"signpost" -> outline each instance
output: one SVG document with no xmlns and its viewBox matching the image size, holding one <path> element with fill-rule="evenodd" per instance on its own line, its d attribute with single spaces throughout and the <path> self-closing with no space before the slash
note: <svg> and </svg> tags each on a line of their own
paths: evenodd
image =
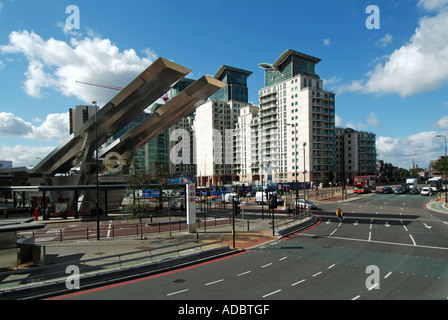
<svg viewBox="0 0 448 320">
<path fill-rule="evenodd" d="M 186 191 L 187 203 L 186 207 L 187 213 L 187 221 L 188 229 L 189 233 L 196 233 L 196 205 L 195 186 L 192 184 L 187 184 L 186 187 Z"/>
</svg>

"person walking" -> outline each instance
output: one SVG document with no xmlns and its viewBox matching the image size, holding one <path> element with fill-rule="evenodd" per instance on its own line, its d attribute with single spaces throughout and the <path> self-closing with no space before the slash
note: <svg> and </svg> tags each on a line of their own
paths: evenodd
<svg viewBox="0 0 448 320">
<path fill-rule="evenodd" d="M 341 209 L 339 207 L 336 212 L 336 214 L 339 220 L 342 221 L 343 219 L 343 213 Z"/>
</svg>

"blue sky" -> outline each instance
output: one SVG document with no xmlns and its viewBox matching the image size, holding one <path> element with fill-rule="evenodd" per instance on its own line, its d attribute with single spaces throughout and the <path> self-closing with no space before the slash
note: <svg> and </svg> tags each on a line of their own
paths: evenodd
<svg viewBox="0 0 448 320">
<path fill-rule="evenodd" d="M 120 86 L 124 86 L 158 57 L 170 59 L 193 70 L 190 77 L 198 78 L 204 74 L 213 74 L 224 64 L 252 71 L 249 83 L 250 100 L 258 105 L 258 90 L 263 87 L 263 71 L 257 65 L 262 62 L 272 63 L 288 48 L 321 58 L 316 71 L 324 81 L 325 89 L 336 93 L 337 125 L 377 133 L 378 158 L 409 169 L 413 158 L 420 167 L 428 167 L 429 161 L 444 153 L 443 138 L 434 138 L 436 134 L 448 134 L 448 0 L 340 0 L 295 1 L 289 0 L 259 0 L 123 1 L 0 0 L 0 160 L 13 160 L 15 166 L 34 165 L 68 137 L 68 109 L 79 104 L 89 104 L 95 100 L 105 104 L 117 91 L 77 84 L 77 80 Z M 373 12 L 366 13 L 366 8 L 374 4 L 379 10 L 379 29 L 367 29 L 366 22 Z M 79 29 L 67 28 L 66 22 L 73 12 L 65 13 L 70 4 L 79 7 Z"/>
</svg>

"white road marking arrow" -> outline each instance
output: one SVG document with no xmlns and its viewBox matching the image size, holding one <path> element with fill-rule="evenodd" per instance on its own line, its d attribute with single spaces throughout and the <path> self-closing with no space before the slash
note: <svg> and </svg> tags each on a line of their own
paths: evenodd
<svg viewBox="0 0 448 320">
<path fill-rule="evenodd" d="M 424 224 L 425 228 L 430 229 L 432 228 L 432 226 L 428 226 L 425 222 Z"/>
<path fill-rule="evenodd" d="M 386 227 L 390 227 L 390 225 L 387 221 L 385 224 Z"/>
<path fill-rule="evenodd" d="M 356 227 L 358 225 L 358 221 L 355 221 L 354 224 Z"/>
<path fill-rule="evenodd" d="M 327 222 L 326 223 L 326 224 L 330 224 L 331 222 L 331 220 L 329 218 Z"/>
</svg>

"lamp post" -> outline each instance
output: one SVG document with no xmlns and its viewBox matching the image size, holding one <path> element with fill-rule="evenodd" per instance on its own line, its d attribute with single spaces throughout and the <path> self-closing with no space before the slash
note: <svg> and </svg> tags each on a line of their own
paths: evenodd
<svg viewBox="0 0 448 320">
<path fill-rule="evenodd" d="M 305 156 L 305 148 L 307 143 L 305 141 L 303 144 L 303 148 L 304 164 L 304 172 L 303 170 L 304 178 L 304 202 L 306 205 L 306 197 L 307 199 L 306 194 L 306 168 L 305 163 L 306 165 Z M 306 210 L 306 206 L 305 204 L 305 208 Z"/>
<path fill-rule="evenodd" d="M 98 111 L 97 102 L 95 101 L 91 102 L 94 104 L 95 108 L 95 147 L 96 167 L 96 208 L 97 228 L 97 240 L 100 240 L 100 226 L 99 207 L 99 178 L 98 157 L 98 138 L 97 117 L 97 109 Z"/>
<path fill-rule="evenodd" d="M 446 164 L 447 158 L 447 140 L 446 136 L 442 135 L 436 135 L 436 137 L 443 137 L 445 140 L 445 146 L 444 144 L 445 150 L 444 168 L 444 169 L 445 189 L 445 203 L 447 203 L 448 202 L 447 187 L 446 181 L 447 177 L 447 168 Z"/>
</svg>

